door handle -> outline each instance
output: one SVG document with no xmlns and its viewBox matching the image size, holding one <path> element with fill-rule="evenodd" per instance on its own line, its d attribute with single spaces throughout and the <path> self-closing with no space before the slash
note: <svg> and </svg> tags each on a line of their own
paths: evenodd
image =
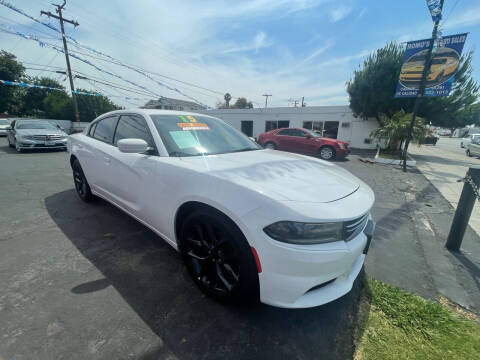
<svg viewBox="0 0 480 360">
<path fill-rule="evenodd" d="M 104 160 L 106 163 L 110 163 L 110 158 L 105 156 L 104 155 Z"/>
</svg>

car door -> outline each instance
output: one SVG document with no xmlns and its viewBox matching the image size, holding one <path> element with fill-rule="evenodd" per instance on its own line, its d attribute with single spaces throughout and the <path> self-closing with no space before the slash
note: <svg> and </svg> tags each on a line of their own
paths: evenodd
<svg viewBox="0 0 480 360">
<path fill-rule="evenodd" d="M 277 132 L 275 136 L 277 147 L 278 150 L 289 151 L 294 151 L 295 146 L 294 141 L 295 143 L 295 139 L 293 136 L 293 130 L 295 129 L 286 128 L 288 129 L 282 129 Z"/>
<path fill-rule="evenodd" d="M 111 176 L 111 154 L 113 150 L 113 138 L 118 119 L 116 115 L 103 118 L 93 124 L 88 137 L 79 151 L 81 155 L 80 162 L 85 172 L 90 185 L 94 191 L 112 201 L 109 185 Z"/>
<path fill-rule="evenodd" d="M 135 114 L 122 114 L 119 119 L 116 127 L 113 139 L 113 146 L 108 149 L 106 155 L 109 159 L 106 165 L 109 168 L 106 189 L 113 201 L 141 219 L 146 220 L 144 212 L 145 197 L 153 191 L 153 186 L 155 175 L 158 152 L 145 119 L 143 116 Z M 128 138 L 141 139 L 149 144 L 150 150 L 145 153 L 124 153 L 119 150 L 117 146 L 119 140 Z"/>
</svg>

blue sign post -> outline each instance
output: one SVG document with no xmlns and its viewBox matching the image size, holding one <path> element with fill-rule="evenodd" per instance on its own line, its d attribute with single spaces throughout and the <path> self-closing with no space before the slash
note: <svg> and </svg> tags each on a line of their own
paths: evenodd
<svg viewBox="0 0 480 360">
<path fill-rule="evenodd" d="M 439 41 L 439 45 L 433 52 L 431 58 L 430 67 L 425 79 L 425 88 L 423 96 L 428 97 L 448 96 L 450 92 L 456 70 L 458 69 L 460 58 L 467 35 L 467 33 L 454 35 L 444 37 Z M 415 97 L 418 95 L 426 62 L 431 39 L 407 42 L 402 68 L 395 95 L 396 98 L 411 97 Z"/>
</svg>

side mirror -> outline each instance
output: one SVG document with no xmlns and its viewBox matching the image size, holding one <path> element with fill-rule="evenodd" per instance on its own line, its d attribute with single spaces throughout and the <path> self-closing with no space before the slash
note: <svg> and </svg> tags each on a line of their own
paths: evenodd
<svg viewBox="0 0 480 360">
<path fill-rule="evenodd" d="M 117 146 L 120 152 L 127 153 L 143 153 L 150 149 L 147 143 L 147 142 L 141 139 L 131 138 L 128 139 L 122 139 L 118 141 Z"/>
</svg>

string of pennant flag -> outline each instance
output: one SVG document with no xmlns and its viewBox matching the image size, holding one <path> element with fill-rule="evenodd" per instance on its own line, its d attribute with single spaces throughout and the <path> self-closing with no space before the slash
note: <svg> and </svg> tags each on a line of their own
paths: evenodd
<svg viewBox="0 0 480 360">
<path fill-rule="evenodd" d="M 75 45 L 85 49 L 91 52 L 105 57 L 113 61 L 116 65 L 124 67 L 137 73 L 147 78 L 162 87 L 166 88 L 171 91 L 173 91 L 203 106 L 208 109 L 212 108 L 197 99 L 187 94 L 175 87 L 173 87 L 154 78 L 145 72 L 135 67 L 116 59 L 111 56 L 79 42 L 71 36 L 65 36 L 70 40 L 75 43 Z M 61 34 L 60 30 L 50 24 L 41 21 L 28 14 L 24 11 L 3 0 L 0 0 L 0 4 L 20 14 Z M 96 68 L 97 70 L 119 78 L 141 88 L 146 89 L 130 81 L 99 68 L 91 63 L 87 60 L 81 58 L 74 54 L 70 53 L 69 55 Z M 28 39 L 37 41 L 42 48 L 46 43 L 31 35 L 27 37 L 23 34 L 15 30 L 12 30 L 18 35 Z M 53 47 L 55 50 L 60 51 L 58 47 Z M 164 98 L 163 96 L 159 96 L 160 98 Z M 61 52 L 63 52 L 62 48 Z"/>
<path fill-rule="evenodd" d="M 64 89 L 45 86 L 35 84 L 31 84 L 22 82 L 17 82 L 13 81 L 3 80 L 0 79 L 0 83 L 9 86 L 15 86 L 25 88 L 33 88 L 49 90 L 54 91 L 65 91 Z M 102 96 L 102 94 L 95 92 L 96 93 L 91 92 L 87 92 L 75 90 L 74 93 L 80 95 L 94 96 L 99 97 L 97 96 Z M 126 97 L 113 95 L 109 95 L 109 96 L 122 98 L 126 100 L 143 100 L 141 101 L 145 100 L 141 98 L 130 97 Z"/>
</svg>

